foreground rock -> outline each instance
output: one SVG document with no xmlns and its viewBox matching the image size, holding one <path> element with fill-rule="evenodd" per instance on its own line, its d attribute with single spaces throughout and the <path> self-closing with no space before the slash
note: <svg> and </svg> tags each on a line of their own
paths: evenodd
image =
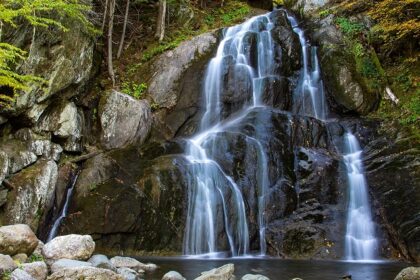
<svg viewBox="0 0 420 280">
<path fill-rule="evenodd" d="M 117 274 L 111 270 L 91 267 L 77 267 L 75 268 L 66 268 L 56 272 L 50 275 L 46 280 L 81 280 L 79 279 L 88 280 L 125 280 L 122 276 Z"/>
<path fill-rule="evenodd" d="M 17 268 L 17 266 L 13 260 L 9 255 L 6 255 L 0 254 L 0 275 L 6 272 L 10 272 Z"/>
<path fill-rule="evenodd" d="M 60 259 L 52 264 L 51 267 L 51 272 L 54 273 L 59 271 L 63 269 L 70 268 L 88 267 L 92 267 L 91 263 L 87 262 L 80 261 L 68 259 Z"/>
<path fill-rule="evenodd" d="M 170 271 L 164 275 L 162 279 L 163 280 L 185 280 L 185 278 L 179 273 L 175 271 Z"/>
<path fill-rule="evenodd" d="M 117 271 L 117 273 L 121 275 L 126 280 L 141 280 L 140 273 L 132 269 L 128 268 L 118 268 Z"/>
<path fill-rule="evenodd" d="M 95 249 L 95 244 L 91 236 L 87 235 L 80 235 L 70 234 L 72 235 L 60 236 L 55 238 L 49 242 L 43 247 L 42 252 L 43 256 L 50 262 L 60 259 L 82 260 L 86 260 L 90 258 Z"/>
<path fill-rule="evenodd" d="M 38 239 L 28 225 L 20 224 L 15 224 L 17 225 L 12 225 L 0 227 L 0 254 L 15 255 L 19 253 L 24 253 L 28 255 L 32 254 L 35 249 L 38 245 Z"/>
<path fill-rule="evenodd" d="M 48 274 L 48 269 L 46 263 L 42 261 L 38 261 L 36 262 L 22 264 L 22 267 L 20 268 L 37 280 L 44 280 L 47 278 Z"/>
<path fill-rule="evenodd" d="M 393 280 L 416 280 L 420 279 L 420 267 L 408 267 L 404 269 L 396 276 L 397 277 Z"/>
<path fill-rule="evenodd" d="M 97 255 L 93 255 L 88 261 L 93 266 L 98 268 L 102 268 L 106 269 L 115 270 L 115 268 L 111 263 L 107 256 L 98 254 Z"/>
<path fill-rule="evenodd" d="M 137 100 L 130 96 L 116 91 L 111 91 L 102 96 L 99 107 L 99 113 L 102 131 L 101 132 L 101 141 L 104 148 L 108 149 L 119 148 L 131 144 L 142 144 L 148 135 L 151 127 L 152 118 L 150 104 L 144 100 Z"/>
<path fill-rule="evenodd" d="M 132 269 L 141 273 L 141 272 L 146 271 L 151 272 L 155 270 L 156 270 L 157 266 L 154 264 L 149 263 L 147 264 L 142 263 L 133 258 L 127 257 L 122 257 L 118 256 L 110 259 L 110 261 L 112 265 L 118 269 L 119 268 L 128 268 Z"/>
<path fill-rule="evenodd" d="M 245 275 L 240 279 L 243 280 L 271 280 L 267 277 L 262 275 L 247 274 Z"/>
<path fill-rule="evenodd" d="M 223 266 L 209 271 L 204 272 L 200 273 L 203 274 L 197 278 L 194 279 L 197 280 L 233 280 L 234 266 L 233 264 L 227 264 Z"/>
<path fill-rule="evenodd" d="M 17 269 L 13 271 L 10 276 L 10 279 L 15 280 L 36 280 L 32 276 L 25 271 L 21 269 Z"/>
</svg>

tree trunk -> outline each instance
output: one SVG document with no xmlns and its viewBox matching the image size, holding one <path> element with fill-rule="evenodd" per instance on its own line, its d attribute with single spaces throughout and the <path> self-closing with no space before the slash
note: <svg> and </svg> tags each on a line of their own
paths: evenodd
<svg viewBox="0 0 420 280">
<path fill-rule="evenodd" d="M 113 29 L 113 25 L 115 9 L 115 0 L 110 0 L 109 14 L 108 31 L 108 71 L 114 87 L 115 85 L 115 76 L 113 68 L 113 57 L 112 53 L 113 47 L 112 37 Z"/>
<path fill-rule="evenodd" d="M 129 9 L 130 4 L 130 0 L 127 0 L 125 15 L 124 19 L 123 30 L 121 38 L 117 55 L 117 58 L 120 58 L 122 51 L 124 43 L 126 32 L 127 23 L 128 19 Z"/>
<path fill-rule="evenodd" d="M 165 27 L 166 9 L 166 0 L 160 0 L 159 3 L 159 11 L 157 23 L 156 32 L 155 37 L 161 41 L 163 40 L 165 33 Z"/>
<path fill-rule="evenodd" d="M 105 5 L 105 7 L 104 11 L 102 24 L 101 29 L 102 33 L 104 31 L 106 20 L 107 13 L 109 2 L 109 0 L 106 0 Z"/>
</svg>

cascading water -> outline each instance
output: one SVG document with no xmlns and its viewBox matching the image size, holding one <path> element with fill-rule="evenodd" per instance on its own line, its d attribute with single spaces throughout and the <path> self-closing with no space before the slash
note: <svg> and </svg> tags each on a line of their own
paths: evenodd
<svg viewBox="0 0 420 280">
<path fill-rule="evenodd" d="M 300 74 L 298 86 L 296 88 L 294 93 L 293 112 L 297 114 L 312 116 L 321 120 L 325 120 L 328 113 L 323 84 L 321 77 L 321 72 L 318 60 L 317 52 L 317 48 L 313 46 L 311 48 L 308 44 L 303 30 L 299 26 L 297 21 L 292 15 L 287 15 L 288 19 L 292 26 L 294 31 L 299 37 L 303 59 L 303 68 Z M 310 50 L 310 57 L 309 59 L 308 50 Z"/>
<path fill-rule="evenodd" d="M 199 134 L 188 141 L 186 157 L 191 164 L 191 177 L 189 181 L 189 197 L 187 223 L 184 241 L 184 253 L 188 255 L 211 254 L 219 251 L 217 222 L 218 212 L 223 211 L 224 227 L 223 231 L 227 238 L 231 256 L 245 255 L 249 253 L 249 228 L 244 201 L 241 191 L 233 179 L 224 173 L 220 165 L 212 158 L 218 147 L 211 142 L 218 133 L 230 130 L 254 108 L 263 106 L 261 86 L 261 79 L 274 76 L 274 61 L 273 57 L 274 49 L 271 32 L 273 25 L 268 15 L 263 15 L 252 18 L 243 24 L 229 28 L 224 33 L 224 37 L 219 46 L 215 57 L 210 61 L 205 78 L 204 91 L 206 110 L 202 120 Z M 266 226 L 264 214 L 265 208 L 265 198 L 268 185 L 268 176 L 266 152 L 259 140 L 246 134 L 246 142 L 258 151 L 258 219 L 260 246 L 260 252 L 263 256 L 266 251 L 265 230 Z M 247 80 L 251 81 L 252 96 L 247 97 L 244 103 L 230 112 L 228 108 L 224 108 L 222 101 L 225 93 L 222 75 L 227 67 L 233 67 L 234 79 L 239 79 L 247 85 Z M 249 51 L 250 46 L 248 42 L 254 35 L 256 39 L 258 56 L 256 62 Z M 231 201 L 225 201 L 229 195 Z"/>
<path fill-rule="evenodd" d="M 346 258 L 349 260 L 372 260 L 376 258 L 377 242 L 375 236 L 374 225 L 372 218 L 369 202 L 366 179 L 363 172 L 362 156 L 362 152 L 357 139 L 352 133 L 345 134 L 345 141 L 346 155 L 344 155 L 344 161 L 346 165 L 348 181 L 350 193 L 350 197 L 348 209 L 348 216 L 345 243 Z"/>
<path fill-rule="evenodd" d="M 67 189 L 65 200 L 64 204 L 57 219 L 54 222 L 50 232 L 49 233 L 46 241 L 48 242 L 50 241 L 57 236 L 58 231 L 63 220 L 67 215 L 68 213 L 69 204 L 73 193 L 74 188 L 76 184 L 79 174 L 78 172 L 77 174 L 75 174 L 70 183 L 70 185 Z"/>
</svg>

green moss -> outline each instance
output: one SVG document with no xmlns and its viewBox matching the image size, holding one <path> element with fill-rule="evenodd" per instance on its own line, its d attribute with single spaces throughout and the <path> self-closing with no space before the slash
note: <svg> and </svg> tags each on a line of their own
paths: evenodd
<svg viewBox="0 0 420 280">
<path fill-rule="evenodd" d="M 138 84 L 133 82 L 128 82 L 126 81 L 122 83 L 121 91 L 126 94 L 131 96 L 137 99 L 141 99 L 143 95 L 143 94 L 147 89 L 148 88 L 146 83 L 142 83 Z"/>
<path fill-rule="evenodd" d="M 31 255 L 30 255 L 27 261 L 29 263 L 41 261 L 44 261 L 44 257 L 41 255 L 34 253 Z"/>
<path fill-rule="evenodd" d="M 357 23 L 359 22 L 352 21 L 347 18 L 343 17 L 338 17 L 336 20 L 337 25 L 338 25 L 343 32 L 344 34 L 352 36 L 362 31 L 364 28 L 363 24 Z"/>
</svg>

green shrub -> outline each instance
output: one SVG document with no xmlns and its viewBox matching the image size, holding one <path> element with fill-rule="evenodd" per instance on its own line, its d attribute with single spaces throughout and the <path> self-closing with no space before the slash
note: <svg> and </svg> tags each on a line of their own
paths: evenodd
<svg viewBox="0 0 420 280">
<path fill-rule="evenodd" d="M 348 19 L 344 17 L 338 17 L 336 20 L 336 22 L 340 29 L 347 35 L 353 36 L 358 33 L 362 31 L 364 28 L 362 24 L 355 22 L 351 21 Z"/>
<path fill-rule="evenodd" d="M 145 91 L 148 89 L 147 84 L 143 83 L 137 84 L 133 82 L 123 82 L 122 85 L 121 91 L 126 94 L 131 96 L 137 99 L 140 99 Z"/>
</svg>

